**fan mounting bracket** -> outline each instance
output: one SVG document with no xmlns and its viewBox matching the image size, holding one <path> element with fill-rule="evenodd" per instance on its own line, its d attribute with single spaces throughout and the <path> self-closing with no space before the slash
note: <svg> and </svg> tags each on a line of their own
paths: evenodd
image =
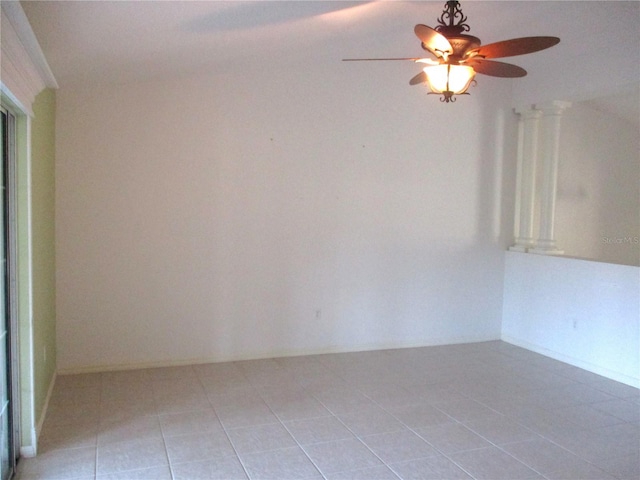
<svg viewBox="0 0 640 480">
<path fill-rule="evenodd" d="M 469 25 L 465 23 L 468 19 L 462 12 L 459 1 L 455 0 L 448 0 L 446 3 L 441 16 L 437 20 L 439 25 L 434 28 L 436 30 L 445 36 L 456 36 L 470 30 Z"/>
</svg>

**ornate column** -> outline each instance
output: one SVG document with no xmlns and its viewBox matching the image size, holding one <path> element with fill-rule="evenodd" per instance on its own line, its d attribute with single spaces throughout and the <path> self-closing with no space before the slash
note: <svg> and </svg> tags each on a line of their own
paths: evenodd
<svg viewBox="0 0 640 480">
<path fill-rule="evenodd" d="M 515 210 L 515 244 L 508 249 L 515 251 L 526 252 L 535 245 L 534 232 L 534 218 L 536 174 L 538 135 L 538 125 L 542 112 L 533 108 L 515 109 L 520 116 L 518 131 L 518 148 Z"/>
<path fill-rule="evenodd" d="M 560 124 L 561 116 L 564 110 L 571 106 L 571 102 L 557 101 L 535 106 L 542 112 L 542 148 L 541 161 L 542 175 L 540 189 L 540 211 L 538 237 L 535 243 L 535 248 L 528 250 L 533 253 L 552 255 L 560 255 L 565 252 L 557 248 L 554 233 L 554 226 L 559 156 Z"/>
</svg>

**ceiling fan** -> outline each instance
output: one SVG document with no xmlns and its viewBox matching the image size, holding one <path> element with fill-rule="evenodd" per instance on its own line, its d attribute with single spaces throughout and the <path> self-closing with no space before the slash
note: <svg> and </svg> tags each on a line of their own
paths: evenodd
<svg viewBox="0 0 640 480">
<path fill-rule="evenodd" d="M 405 60 L 426 64 L 422 71 L 410 80 L 410 85 L 427 84 L 430 88 L 432 94 L 442 94 L 441 102 L 455 102 L 455 95 L 468 94 L 467 90 L 474 81 L 476 73 L 498 77 L 512 78 L 525 76 L 528 72 L 519 66 L 489 59 L 528 54 L 549 48 L 560 42 L 560 38 L 548 36 L 523 37 L 482 45 L 479 38 L 462 33 L 470 31 L 470 27 L 466 24 L 467 18 L 462 12 L 459 1 L 451 0 L 446 2 L 442 15 L 437 19 L 438 25 L 434 28 L 421 24 L 416 25 L 414 29 L 416 36 L 420 39 L 422 48 L 431 54 L 434 58 L 415 57 L 411 58 L 357 58 L 343 59 L 343 61 L 372 61 Z"/>
</svg>

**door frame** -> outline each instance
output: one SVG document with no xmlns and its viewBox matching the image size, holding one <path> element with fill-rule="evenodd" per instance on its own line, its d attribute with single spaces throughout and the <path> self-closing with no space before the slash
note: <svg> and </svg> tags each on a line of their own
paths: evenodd
<svg viewBox="0 0 640 480">
<path fill-rule="evenodd" d="M 8 397 L 10 408 L 9 425 L 10 433 L 9 444 L 11 467 L 15 471 L 21 450 L 20 379 L 19 335 L 17 274 L 18 262 L 17 221 L 17 150 L 18 146 L 17 135 L 17 129 L 18 115 L 2 102 L 0 108 L 6 116 L 7 126 L 7 158 L 4 166 L 5 184 L 5 195 L 6 221 L 5 227 L 6 257 L 6 306 L 8 318 L 7 331 L 8 338 L 7 347 L 7 360 L 9 364 L 7 372 L 9 387 Z"/>
<path fill-rule="evenodd" d="M 15 454 L 24 457 L 34 457 L 37 452 L 37 441 L 38 431 L 36 424 L 33 343 L 32 255 L 31 234 L 31 206 L 30 193 L 31 151 L 31 116 L 18 100 L 7 90 L 5 85 L 0 82 L 0 105 L 15 116 L 15 158 L 12 166 L 13 170 L 14 203 L 13 214 L 15 231 L 12 239 L 15 254 L 14 275 L 11 281 L 15 290 L 15 305 L 13 305 L 16 322 L 14 334 L 17 338 L 14 354 L 17 358 L 14 366 L 17 379 L 15 383 L 17 389 L 14 404 L 16 408 L 14 435 Z"/>
</svg>

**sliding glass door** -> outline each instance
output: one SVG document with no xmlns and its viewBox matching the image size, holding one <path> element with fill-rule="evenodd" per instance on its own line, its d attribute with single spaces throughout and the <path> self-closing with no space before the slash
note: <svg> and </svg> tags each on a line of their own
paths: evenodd
<svg viewBox="0 0 640 480">
<path fill-rule="evenodd" d="M 1 108 L 2 126 L 1 141 L 2 161 L 0 165 L 0 176 L 2 180 L 2 187 L 0 197 L 0 224 L 2 228 L 0 235 L 0 394 L 0 480 L 8 480 L 14 475 L 17 455 L 15 426 L 15 408 L 17 404 L 14 393 L 17 381 L 14 368 L 16 363 L 13 359 L 15 348 L 16 329 L 14 324 L 15 316 L 15 292 L 12 267 L 15 256 L 13 237 L 13 218 L 12 209 L 13 203 L 11 197 L 13 193 L 12 174 L 15 163 L 15 117 L 7 110 Z"/>
</svg>

